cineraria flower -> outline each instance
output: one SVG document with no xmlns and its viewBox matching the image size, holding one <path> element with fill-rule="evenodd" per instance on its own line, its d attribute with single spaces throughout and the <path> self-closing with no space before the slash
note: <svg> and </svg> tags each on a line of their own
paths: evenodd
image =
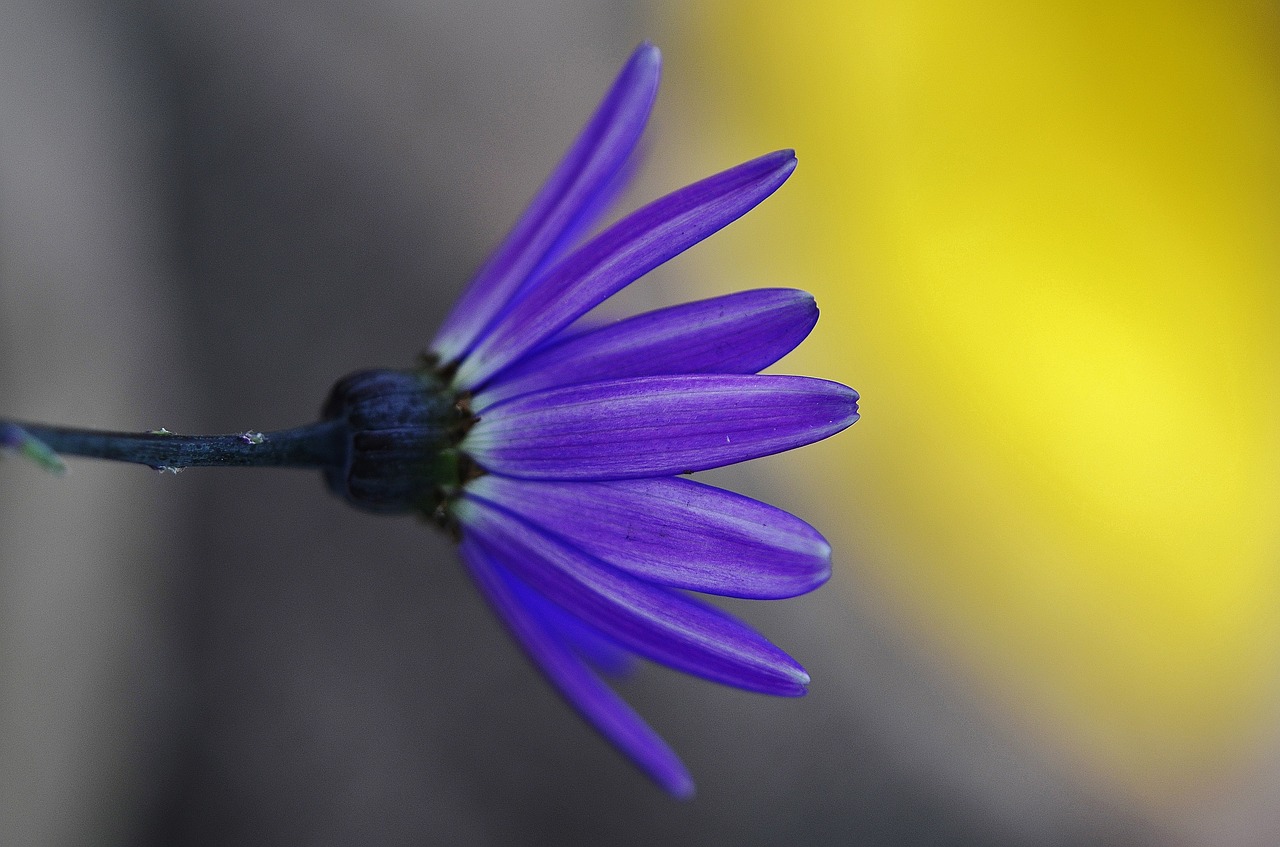
<svg viewBox="0 0 1280 847">
<path fill-rule="evenodd" d="M 676 755 L 596 674 L 624 669 L 635 655 L 726 685 L 779 696 L 804 695 L 810 677 L 798 663 L 751 628 L 686 592 L 755 599 L 787 598 L 812 591 L 830 576 L 830 546 L 815 529 L 785 511 L 684 476 L 790 449 L 832 436 L 857 421 L 857 393 L 838 383 L 806 377 L 758 374 L 803 341 L 818 319 L 812 296 L 788 289 L 752 290 L 654 311 L 589 330 L 574 323 L 617 291 L 746 213 L 786 181 L 797 163 L 791 150 L 771 153 L 669 194 L 584 240 L 621 185 L 657 94 L 659 51 L 647 43 L 636 50 L 596 112 L 515 227 L 461 296 L 419 368 L 358 372 L 337 383 L 317 424 L 279 432 L 203 437 L 157 432 L 133 435 L 0 422 L 0 443 L 46 459 L 56 452 L 139 462 L 164 470 L 195 466 L 265 465 L 322 468 L 333 491 L 368 511 L 426 514 L 457 539 L 463 563 L 493 609 L 549 680 L 584 717 L 668 792 L 688 797 L 694 784 Z"/>
</svg>

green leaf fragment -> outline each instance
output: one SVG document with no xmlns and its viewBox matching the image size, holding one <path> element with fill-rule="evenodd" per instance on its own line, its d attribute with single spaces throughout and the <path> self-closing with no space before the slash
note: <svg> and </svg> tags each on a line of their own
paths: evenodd
<svg viewBox="0 0 1280 847">
<path fill-rule="evenodd" d="M 67 467 L 59 455 L 43 442 L 19 427 L 9 424 L 0 431 L 0 446 L 10 448 L 50 473 L 60 476 L 67 472 Z"/>
</svg>

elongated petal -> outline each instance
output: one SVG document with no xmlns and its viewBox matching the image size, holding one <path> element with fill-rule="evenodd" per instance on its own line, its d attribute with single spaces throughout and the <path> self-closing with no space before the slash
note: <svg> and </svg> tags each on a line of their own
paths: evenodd
<svg viewBox="0 0 1280 847">
<path fill-rule="evenodd" d="M 842 431 L 857 420 L 857 392 L 838 383 L 806 377 L 758 375 L 687 375 L 641 378 L 580 385 L 519 396 L 489 407 L 464 439 L 461 447 L 485 469 L 504 475 L 530 479 L 599 480 L 669 476 L 722 466 L 803 446 Z"/>
<path fill-rule="evenodd" d="M 708 593 L 754 599 L 777 599 L 807 593 L 823 583 L 830 577 L 830 547 L 816 529 L 783 510 L 731 492 L 681 478 L 646 479 L 608 482 L 551 482 L 518 480 L 490 474 L 468 483 L 468 491 L 505 508 L 594 557 L 648 581 Z"/>
<path fill-rule="evenodd" d="M 745 214 L 784 183 L 796 166 L 794 151 L 786 150 L 766 155 L 679 190 L 629 215 L 571 254 L 494 323 L 463 362 L 456 377 L 457 387 L 474 388 L 626 285 Z"/>
<path fill-rule="evenodd" d="M 668 589 L 644 582 L 610 567 L 547 534 L 489 502 L 469 494 L 453 506 L 465 534 L 501 564 L 553 602 L 640 655 L 703 678 L 759 692 L 787 696 L 803 696 L 809 677 L 796 662 L 753 630 L 722 612 Z"/>
<path fill-rule="evenodd" d="M 604 634 L 599 632 L 513 577 L 510 581 L 512 590 L 521 604 L 532 614 L 540 620 L 557 639 L 586 661 L 594 669 L 613 676 L 624 676 L 632 671 L 636 663 L 635 655 Z"/>
<path fill-rule="evenodd" d="M 587 721 L 669 793 L 683 798 L 692 796 L 694 789 L 692 778 L 671 748 L 624 702 L 596 677 L 582 661 L 559 642 L 538 618 L 530 613 L 517 595 L 512 577 L 506 573 L 473 542 L 464 539 L 460 549 L 462 557 L 476 583 L 499 617 L 548 679 Z"/>
<path fill-rule="evenodd" d="M 799 344 L 817 323 L 818 309 L 810 294 L 792 289 L 763 289 L 738 293 L 645 313 L 553 344 L 529 355 L 503 372 L 473 400 L 472 408 L 479 411 L 499 400 L 536 390 L 599 381 L 652 375 L 700 373 L 751 374 L 771 365 Z"/>
<path fill-rule="evenodd" d="M 535 284 L 544 277 L 566 256 L 583 243 L 596 226 L 611 210 L 632 183 L 644 163 L 646 150 L 642 138 L 628 157 L 609 180 L 600 187 L 577 213 L 572 221 L 561 233 L 537 265 L 529 274 L 516 297 L 520 296 L 530 285 Z"/>
<path fill-rule="evenodd" d="M 521 285 L 566 230 L 581 221 L 580 212 L 592 204 L 598 192 L 608 186 L 634 148 L 645 127 L 657 93 L 661 62 L 658 48 L 646 43 L 637 48 L 590 120 L 509 235 L 473 279 L 438 332 L 431 349 L 446 362 L 460 357 L 472 346 L 486 326 L 500 313 Z"/>
</svg>

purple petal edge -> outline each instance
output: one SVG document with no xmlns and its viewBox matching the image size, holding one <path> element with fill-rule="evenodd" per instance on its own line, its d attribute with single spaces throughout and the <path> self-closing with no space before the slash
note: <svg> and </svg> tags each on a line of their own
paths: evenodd
<svg viewBox="0 0 1280 847">
<path fill-rule="evenodd" d="M 631 673 L 637 663 L 636 656 L 615 641 L 547 599 L 513 576 L 509 582 L 520 603 L 555 635 L 557 639 L 590 665 L 594 670 L 613 677 L 622 677 Z"/>
<path fill-rule="evenodd" d="M 692 778 L 671 748 L 622 700 L 592 673 L 583 661 L 561 644 L 519 600 L 514 589 L 513 578 L 473 542 L 464 539 L 460 548 L 461 557 L 476 583 L 500 619 L 549 681 L 586 720 L 666 791 L 678 798 L 691 798 L 695 790 Z"/>
<path fill-rule="evenodd" d="M 646 146 L 642 137 L 637 142 L 634 149 L 609 180 L 596 191 L 589 202 L 577 214 L 573 220 L 563 231 L 529 275 L 511 302 L 520 297 L 550 272 L 566 256 L 583 243 L 595 227 L 614 207 L 633 182 L 646 160 Z"/>
<path fill-rule="evenodd" d="M 811 294 L 793 289 L 757 289 L 652 311 L 572 336 L 536 350 L 502 372 L 473 398 L 472 408 L 478 412 L 500 400 L 533 391 L 583 383 L 653 375 L 701 373 L 752 374 L 776 362 L 802 342 L 818 321 L 818 309 Z"/>
<path fill-rule="evenodd" d="M 660 51 L 650 43 L 641 44 L 633 53 L 587 124 L 506 238 L 465 289 L 438 332 L 430 348 L 446 363 L 462 356 L 474 344 L 489 323 L 501 312 L 548 252 L 555 248 L 563 233 L 580 221 L 582 209 L 592 207 L 599 192 L 607 189 L 641 137 L 656 97 L 661 67 Z"/>
<path fill-rule="evenodd" d="M 454 382 L 458 388 L 472 388 L 480 385 L 620 289 L 747 213 L 781 186 L 796 168 L 795 151 L 783 150 L 752 160 L 672 193 L 625 217 L 567 257 L 485 330 L 483 336 L 460 366 Z"/>
<path fill-rule="evenodd" d="M 487 471 L 525 479 L 570 480 L 603 480 L 671 476 L 728 465 L 803 446 L 838 433 L 858 420 L 858 392 L 838 383 L 797 375 L 693 375 L 646 377 L 587 384 L 522 395 L 487 408 L 460 446 Z"/>
</svg>

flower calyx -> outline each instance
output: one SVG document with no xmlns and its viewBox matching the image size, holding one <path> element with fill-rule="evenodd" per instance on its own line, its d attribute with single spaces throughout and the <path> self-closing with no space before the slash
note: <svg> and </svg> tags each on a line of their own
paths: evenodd
<svg viewBox="0 0 1280 847">
<path fill-rule="evenodd" d="M 324 419 L 345 422 L 339 437 L 344 441 L 343 461 L 326 469 L 326 480 L 331 490 L 359 508 L 380 513 L 399 513 L 416 511 L 448 527 L 447 503 L 458 495 L 464 482 L 482 472 L 456 447 L 477 419 L 469 409 L 469 397 L 452 392 L 435 371 L 426 368 L 407 370 L 384 369 L 359 371 L 336 382 L 322 412 Z"/>
</svg>

